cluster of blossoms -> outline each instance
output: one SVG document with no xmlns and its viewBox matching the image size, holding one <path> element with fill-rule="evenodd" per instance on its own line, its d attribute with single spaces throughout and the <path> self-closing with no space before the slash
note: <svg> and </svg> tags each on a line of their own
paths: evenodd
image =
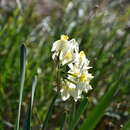
<svg viewBox="0 0 130 130">
<path fill-rule="evenodd" d="M 69 40 L 69 37 L 65 35 L 61 35 L 61 36 L 60 40 L 55 41 L 53 44 L 51 52 L 52 51 L 53 53 L 52 58 L 55 62 L 58 58 L 59 63 L 61 67 L 65 65 L 67 65 L 69 69 L 67 73 L 66 72 L 67 76 L 61 80 L 61 86 L 60 90 L 61 96 L 64 101 L 68 99 L 70 96 L 74 98 L 75 102 L 76 101 L 81 98 L 82 92 L 88 93 L 87 92 L 92 89 L 91 84 L 90 86 L 90 81 L 93 77 L 88 71 L 88 69 L 92 68 L 89 65 L 89 60 L 87 59 L 85 54 L 84 51 L 80 51 L 79 53 L 79 46 L 78 42 L 74 39 Z"/>
</svg>

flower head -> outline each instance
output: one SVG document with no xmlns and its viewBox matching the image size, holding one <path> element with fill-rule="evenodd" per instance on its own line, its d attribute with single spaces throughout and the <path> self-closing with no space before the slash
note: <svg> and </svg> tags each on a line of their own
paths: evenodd
<svg viewBox="0 0 130 130">
<path fill-rule="evenodd" d="M 74 98 L 75 102 L 76 101 L 80 98 L 81 98 L 81 91 L 78 89 L 77 89 L 75 84 L 71 83 L 68 81 L 66 81 L 63 85 L 60 91 L 61 93 L 62 100 L 64 100 L 64 101 L 68 99 L 70 96 Z"/>
<path fill-rule="evenodd" d="M 52 58 L 53 60 L 57 58 L 59 58 L 61 64 L 63 65 L 67 63 L 68 62 L 72 61 L 74 59 L 76 51 L 77 53 L 78 51 L 78 44 L 75 39 L 69 40 L 68 41 L 69 37 L 66 35 L 61 35 L 61 39 L 54 42 L 53 45 L 52 50 L 51 50 L 53 53 Z"/>
<path fill-rule="evenodd" d="M 68 73 L 69 74 L 71 75 L 68 76 L 69 80 L 74 81 L 72 82 L 76 83 L 76 85 L 77 89 L 78 89 L 84 92 L 87 92 L 92 89 L 91 84 L 90 86 L 90 82 L 93 77 L 91 74 L 92 73 L 87 72 L 89 71 L 85 69 L 85 70 L 81 68 L 74 67 L 74 68 L 69 70 Z"/>
<path fill-rule="evenodd" d="M 52 57 L 54 61 L 57 57 L 59 59 L 59 63 L 62 65 L 63 65 L 67 63 L 69 64 L 67 64 L 70 69 L 67 73 L 67 77 L 65 78 L 61 84 L 62 85 L 60 90 L 61 96 L 64 101 L 68 99 L 69 97 L 73 97 L 75 101 L 76 101 L 81 98 L 82 92 L 88 93 L 88 91 L 92 89 L 91 85 L 90 84 L 91 79 L 93 78 L 92 74 L 87 71 L 92 67 L 89 66 L 89 62 L 91 62 L 87 59 L 85 54 L 84 51 L 80 51 L 79 53 L 79 46 L 78 42 L 74 39 L 69 40 L 69 37 L 66 35 L 61 35 L 61 36 L 60 40 L 55 41 L 53 44 L 52 50 L 53 54 Z M 69 63 L 70 61 L 72 63 Z"/>
</svg>

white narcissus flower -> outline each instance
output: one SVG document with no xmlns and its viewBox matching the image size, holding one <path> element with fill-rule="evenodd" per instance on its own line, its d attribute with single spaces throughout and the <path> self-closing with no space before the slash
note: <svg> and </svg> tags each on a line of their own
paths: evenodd
<svg viewBox="0 0 130 130">
<path fill-rule="evenodd" d="M 88 69 L 92 68 L 89 66 L 89 61 L 86 57 L 85 53 L 82 51 L 78 54 L 77 55 L 77 56 L 74 61 L 75 62 L 73 62 L 67 66 L 71 67 L 70 68 L 70 70 L 68 72 L 69 76 L 68 77 L 69 80 L 75 82 L 76 84 L 76 88 L 83 92 L 87 92 L 86 93 L 93 88 L 91 87 L 90 82 L 93 77 L 92 74 L 88 72 Z"/>
<path fill-rule="evenodd" d="M 80 51 L 80 53 L 76 53 L 75 57 L 74 62 L 69 64 L 70 69 L 73 69 L 74 65 L 76 68 L 87 70 L 91 68 L 93 68 L 89 66 L 90 61 L 87 59 L 85 54 L 84 51 Z"/>
<path fill-rule="evenodd" d="M 69 37 L 64 35 L 61 35 L 61 39 L 54 42 L 52 47 L 51 51 L 54 52 L 52 56 L 52 58 L 53 60 L 57 58 L 61 51 L 66 52 L 68 49 L 68 41 Z"/>
<path fill-rule="evenodd" d="M 91 84 L 90 86 L 90 81 L 93 77 L 90 73 L 86 72 L 81 74 L 80 73 L 79 82 L 77 84 L 77 88 L 87 93 L 88 91 L 92 89 Z"/>
<path fill-rule="evenodd" d="M 88 91 L 92 89 L 91 85 L 90 84 L 91 79 L 93 78 L 92 74 L 88 72 L 88 69 L 90 69 L 89 62 L 91 62 L 87 59 L 85 54 L 84 51 L 80 51 L 79 53 L 79 45 L 76 41 L 75 39 L 69 40 L 69 37 L 65 35 L 61 35 L 61 39 L 54 42 L 53 45 L 52 50 L 51 50 L 53 53 L 52 57 L 53 59 L 54 60 L 58 58 L 59 60 L 59 64 L 63 65 L 66 64 L 67 64 L 70 69 L 67 74 L 67 77 L 62 81 L 65 81 L 60 84 L 62 85 L 60 90 L 61 96 L 64 101 L 71 97 L 76 101 L 81 98 L 82 92 L 88 93 Z"/>
<path fill-rule="evenodd" d="M 68 76 L 68 80 L 70 81 L 65 82 L 65 85 L 64 83 L 60 91 L 61 93 L 62 100 L 64 100 L 64 101 L 68 99 L 69 97 L 73 97 L 75 101 L 76 101 L 81 98 L 82 91 L 83 92 L 88 93 L 88 91 L 92 89 L 91 85 L 89 83 L 90 81 L 93 77 L 91 74 L 87 73 L 86 74 L 78 72 L 78 71 L 74 73 L 75 72 L 70 73 L 70 70 L 69 73 L 72 74 Z M 71 81 L 73 82 L 68 82 Z"/>
<path fill-rule="evenodd" d="M 80 98 L 81 98 L 81 90 L 77 89 L 75 84 L 68 82 L 70 81 L 65 81 L 65 85 L 64 83 L 60 91 L 61 93 L 62 100 L 64 100 L 64 101 L 68 99 L 70 96 L 74 98 L 75 102 L 76 101 Z"/>
<path fill-rule="evenodd" d="M 65 35 L 61 35 L 61 39 L 56 41 L 56 42 L 53 43 L 53 46 L 51 51 L 53 52 L 52 58 L 53 60 L 57 58 L 58 57 L 62 65 L 63 65 L 71 61 L 73 61 L 74 58 L 79 49 L 79 46 L 75 39 L 69 40 L 68 41 L 69 37 Z"/>
<path fill-rule="evenodd" d="M 75 67 L 74 66 L 72 70 L 71 68 L 68 72 L 69 76 L 68 77 L 69 80 L 74 82 L 75 84 L 76 82 L 77 89 L 78 89 L 87 93 L 88 91 L 92 89 L 91 84 L 90 86 L 90 82 L 93 77 L 89 72 L 88 74 L 88 70 L 80 69 Z"/>
</svg>

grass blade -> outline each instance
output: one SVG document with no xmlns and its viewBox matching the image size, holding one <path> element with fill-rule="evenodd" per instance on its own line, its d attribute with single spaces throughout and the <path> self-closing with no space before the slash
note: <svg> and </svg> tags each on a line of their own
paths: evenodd
<svg viewBox="0 0 130 130">
<path fill-rule="evenodd" d="M 65 130 L 64 126 L 65 124 L 66 118 L 66 114 L 68 113 L 64 113 L 61 124 L 61 126 L 60 130 Z"/>
<path fill-rule="evenodd" d="M 73 121 L 76 110 L 76 104 L 74 100 L 73 101 L 72 107 L 68 114 L 68 126 L 70 130 L 70 126 L 72 125 L 72 121 Z"/>
<path fill-rule="evenodd" d="M 78 107 L 73 118 L 69 127 L 69 130 L 73 130 L 77 124 L 80 119 L 81 114 L 84 112 L 87 106 L 87 98 L 86 98 L 82 99 L 82 100 L 78 106 Z"/>
<path fill-rule="evenodd" d="M 27 115 L 26 119 L 24 123 L 24 127 L 23 130 L 30 130 L 31 129 L 30 125 L 32 113 L 33 104 L 34 98 L 35 90 L 37 83 L 37 77 L 35 76 L 33 80 L 32 87 L 31 99 L 30 100 L 28 110 L 26 115 Z"/>
<path fill-rule="evenodd" d="M 44 122 L 42 128 L 42 130 L 46 130 L 47 125 L 50 118 L 52 114 L 52 111 L 54 107 L 55 100 L 57 99 L 58 95 L 59 94 L 56 94 L 53 99 L 51 103 L 47 114 Z"/>
<path fill-rule="evenodd" d="M 25 75 L 26 61 L 26 48 L 22 43 L 20 50 L 20 91 L 19 104 L 18 113 L 16 125 L 16 130 L 19 130 L 20 117 L 21 109 L 22 100 L 23 94 L 24 83 L 25 79 Z"/>
<path fill-rule="evenodd" d="M 83 123 L 80 129 L 81 130 L 93 130 L 96 126 L 98 122 L 104 114 L 105 110 L 110 104 L 113 99 L 114 95 L 117 90 L 118 87 L 117 86 L 119 82 L 115 82 L 106 93 L 101 99 L 100 101 L 95 108 L 91 111 L 87 117 L 87 118 Z"/>
</svg>

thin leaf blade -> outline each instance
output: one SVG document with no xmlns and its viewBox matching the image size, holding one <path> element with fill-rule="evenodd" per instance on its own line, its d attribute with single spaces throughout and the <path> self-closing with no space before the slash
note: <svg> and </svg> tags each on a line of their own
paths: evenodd
<svg viewBox="0 0 130 130">
<path fill-rule="evenodd" d="M 27 113 L 26 116 L 27 114 L 25 121 L 24 122 L 24 126 L 23 130 L 30 130 L 31 128 L 30 123 L 31 125 L 31 119 L 33 106 L 34 96 L 37 83 L 37 76 L 35 76 L 33 80 L 32 86 L 32 90 L 31 97 L 28 107 Z"/>
<path fill-rule="evenodd" d="M 88 100 L 85 96 L 85 98 L 81 100 L 80 104 L 79 104 L 74 116 L 69 127 L 71 127 L 68 129 L 73 130 L 74 129 L 80 119 L 80 118 L 82 114 L 85 110 L 87 106 L 87 102 Z"/>
<path fill-rule="evenodd" d="M 21 112 L 21 108 L 22 102 L 23 92 L 25 79 L 25 75 L 26 63 L 26 48 L 24 44 L 22 44 L 20 50 L 20 93 L 19 102 L 18 113 L 16 125 L 16 130 L 19 130 L 20 117 L 21 115 L 20 116 Z"/>
<path fill-rule="evenodd" d="M 95 108 L 91 111 L 87 117 L 87 118 L 83 123 L 80 128 L 80 130 L 87 130 L 85 129 L 89 130 L 93 130 L 96 126 L 99 121 L 102 117 L 103 116 L 106 109 L 110 104 L 113 99 L 114 95 L 117 90 L 117 87 L 118 83 L 116 83 L 118 82 L 114 83 L 104 96 L 102 97 L 100 101 Z"/>
</svg>

